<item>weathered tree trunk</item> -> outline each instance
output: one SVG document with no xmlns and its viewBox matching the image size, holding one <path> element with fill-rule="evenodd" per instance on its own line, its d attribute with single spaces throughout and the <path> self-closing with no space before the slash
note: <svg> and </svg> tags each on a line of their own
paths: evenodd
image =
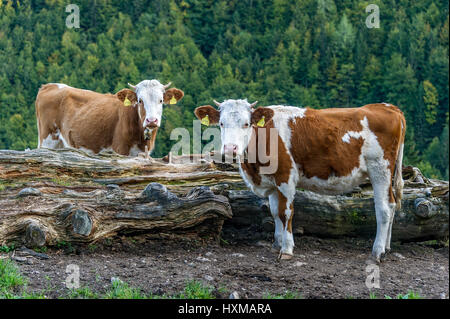
<svg viewBox="0 0 450 319">
<path fill-rule="evenodd" d="M 196 155 L 170 157 L 148 161 L 142 158 L 130 158 L 110 153 L 91 156 L 79 150 L 61 150 L 55 151 L 41 149 L 24 152 L 12 151 L 0 151 L 0 243 L 15 241 L 31 246 L 53 245 L 59 241 L 91 242 L 104 238 L 128 233 L 178 237 L 218 237 L 223 224 L 239 228 L 256 225 L 260 232 L 273 232 L 273 223 L 266 199 L 259 198 L 247 189 L 239 175 L 236 164 L 213 163 L 209 158 Z M 294 232 L 328 237 L 349 236 L 374 237 L 376 227 L 371 185 L 366 183 L 352 193 L 339 196 L 327 196 L 297 189 L 295 201 Z M 392 238 L 403 241 L 447 238 L 448 234 L 448 182 L 426 179 L 417 168 L 405 167 L 403 171 L 405 182 L 403 209 L 396 215 Z"/>
</svg>

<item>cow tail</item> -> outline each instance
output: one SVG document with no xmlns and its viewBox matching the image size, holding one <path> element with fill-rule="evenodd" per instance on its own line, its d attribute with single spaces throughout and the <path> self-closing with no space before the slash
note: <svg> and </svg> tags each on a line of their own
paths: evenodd
<svg viewBox="0 0 450 319">
<path fill-rule="evenodd" d="M 395 167 L 393 182 L 395 199 L 396 205 L 396 211 L 399 211 L 401 208 L 401 204 L 403 193 L 404 182 L 402 176 L 402 166 L 403 158 L 404 144 L 406 128 L 406 123 L 403 115 L 401 120 L 402 124 L 402 129 L 398 152 L 396 160 Z"/>
</svg>

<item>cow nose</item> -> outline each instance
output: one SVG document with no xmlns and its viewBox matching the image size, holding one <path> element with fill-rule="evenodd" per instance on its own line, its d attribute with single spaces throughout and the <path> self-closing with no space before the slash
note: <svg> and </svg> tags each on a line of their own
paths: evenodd
<svg viewBox="0 0 450 319">
<path fill-rule="evenodd" d="M 146 126 L 153 127 L 157 126 L 158 122 L 158 119 L 154 118 L 147 118 L 146 121 Z"/>
<path fill-rule="evenodd" d="M 224 147 L 224 153 L 232 153 L 234 156 L 237 152 L 237 148 L 238 149 L 237 145 L 233 144 L 225 144 Z"/>
</svg>

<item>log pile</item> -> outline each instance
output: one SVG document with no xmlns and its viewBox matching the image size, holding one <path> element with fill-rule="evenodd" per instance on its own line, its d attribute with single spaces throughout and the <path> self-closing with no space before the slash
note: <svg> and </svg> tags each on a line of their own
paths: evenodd
<svg viewBox="0 0 450 319">
<path fill-rule="evenodd" d="M 210 157 L 197 155 L 167 157 L 160 159 L 129 158 L 112 153 L 104 153 L 94 156 L 78 150 L 53 150 L 39 149 L 26 151 L 0 151 L 0 245 L 13 242 L 31 247 L 56 244 L 62 242 L 91 243 L 105 238 L 130 234 L 144 234 L 148 236 L 176 238 L 218 238 L 223 227 L 243 228 L 253 226 L 260 232 L 273 233 L 273 223 L 266 199 L 258 197 L 248 190 L 239 175 L 236 163 L 215 163 Z M 376 227 L 371 186 L 366 182 L 351 193 L 338 196 L 326 196 L 298 189 L 295 200 L 294 230 L 295 234 L 305 234 L 328 237 L 351 236 L 373 238 Z M 417 168 L 405 167 L 403 171 L 405 182 L 403 210 L 395 216 L 393 239 L 402 241 L 440 239 L 448 237 L 448 182 L 426 179 Z"/>
</svg>

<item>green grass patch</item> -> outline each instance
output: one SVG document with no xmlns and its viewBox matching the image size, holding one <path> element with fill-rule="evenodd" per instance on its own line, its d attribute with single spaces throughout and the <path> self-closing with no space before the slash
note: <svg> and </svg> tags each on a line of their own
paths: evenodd
<svg viewBox="0 0 450 319">
<path fill-rule="evenodd" d="M 11 244 L 9 245 L 4 245 L 0 246 L 0 252 L 8 253 L 9 252 L 13 251 L 15 248 L 15 244 Z"/>
<path fill-rule="evenodd" d="M 37 247 L 33 249 L 35 252 L 42 253 L 46 253 L 48 250 L 49 249 L 45 246 L 41 246 L 43 247 Z"/>
<path fill-rule="evenodd" d="M 423 298 L 419 293 L 412 291 L 407 292 L 409 293 L 403 294 L 398 294 L 397 296 L 393 297 L 386 295 L 385 294 L 384 299 L 423 299 Z M 369 295 L 369 299 L 379 299 L 375 293 L 373 292 L 372 291 Z"/>
<path fill-rule="evenodd" d="M 418 292 L 410 291 L 406 294 L 402 295 L 403 294 L 399 294 L 394 298 L 393 298 L 389 296 L 385 295 L 385 299 L 423 299 Z"/>
<path fill-rule="evenodd" d="M 187 283 L 183 292 L 178 295 L 177 297 L 181 299 L 214 299 L 214 297 L 212 293 L 214 289 L 213 287 L 207 286 L 202 283 L 198 281 L 193 280 L 188 282 Z"/>
<path fill-rule="evenodd" d="M 73 289 L 71 290 L 69 295 L 68 298 L 71 299 L 97 299 L 99 298 L 98 294 L 92 291 L 91 291 L 89 287 L 82 287 L 84 288 Z"/>
<path fill-rule="evenodd" d="M 26 285 L 26 280 L 22 277 L 18 269 L 12 261 L 8 260 L 0 260 L 0 298 L 12 298 L 15 291 L 22 287 Z"/>
<path fill-rule="evenodd" d="M 104 298 L 109 299 L 144 299 L 149 298 L 146 296 L 138 289 L 130 287 L 128 284 L 119 280 L 114 280 L 112 283 L 112 288 L 105 294 Z"/>
</svg>

